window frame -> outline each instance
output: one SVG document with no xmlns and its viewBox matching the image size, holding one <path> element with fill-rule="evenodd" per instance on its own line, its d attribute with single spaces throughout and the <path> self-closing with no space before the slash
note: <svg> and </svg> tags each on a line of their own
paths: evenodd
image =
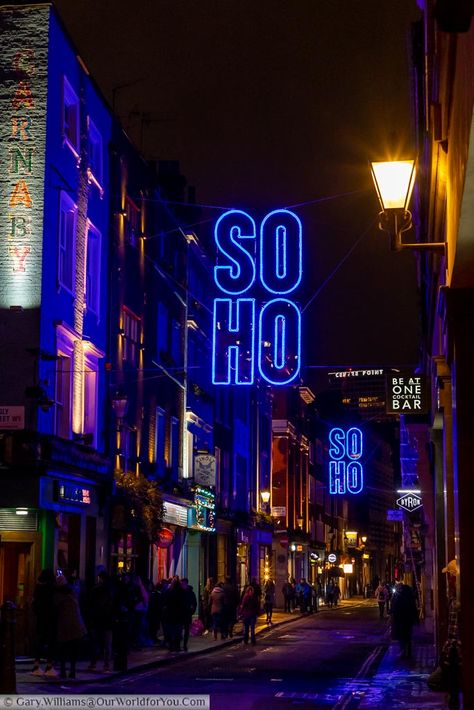
<svg viewBox="0 0 474 710">
<path fill-rule="evenodd" d="M 139 350 L 141 331 L 141 318 L 128 308 L 123 305 L 122 314 L 122 328 L 123 332 L 122 355 L 122 360 L 130 365 L 138 368 L 139 356 Z M 136 325 L 136 339 L 131 338 L 127 328 L 128 323 Z M 129 353 L 133 353 L 133 357 L 128 357 Z"/>
<path fill-rule="evenodd" d="M 77 216 L 77 205 L 65 191 L 60 191 L 60 198 L 58 228 L 58 255 L 57 278 L 59 289 L 63 289 L 73 296 L 75 295 L 75 278 L 76 256 L 75 252 L 76 248 Z M 62 245 L 63 229 L 63 215 L 73 213 L 73 222 L 71 244 L 71 285 L 66 284 L 62 277 L 62 270 L 61 265 L 63 264 L 62 255 L 62 251 L 66 252 Z"/>
<path fill-rule="evenodd" d="M 102 135 L 89 115 L 87 121 L 87 135 L 88 157 L 88 170 L 91 181 L 95 183 L 102 190 L 103 180 L 104 156 L 103 153 L 103 142 Z M 95 160 L 92 160 L 92 146 L 99 146 L 98 155 L 99 159 L 97 164 Z"/>
<path fill-rule="evenodd" d="M 101 296 L 100 290 L 101 280 L 101 262 L 102 236 L 101 232 L 97 229 L 93 223 L 88 220 L 87 225 L 86 263 L 85 286 L 85 300 L 87 311 L 93 313 L 99 322 Z M 91 233 L 94 234 L 94 238 L 97 243 L 97 253 L 96 266 L 93 273 L 90 272 L 90 254 L 89 250 L 90 238 Z M 95 303 L 92 303 L 89 298 L 90 291 L 89 284 L 90 279 L 95 286 Z"/>
<path fill-rule="evenodd" d="M 63 75 L 62 98 L 62 125 L 61 127 L 63 140 L 63 144 L 69 148 L 77 159 L 80 157 L 80 106 L 79 99 L 71 84 L 65 75 Z M 68 124 L 66 120 L 66 108 L 71 108 L 72 106 L 75 110 L 76 118 L 75 134 L 72 138 L 68 129 Z"/>
</svg>

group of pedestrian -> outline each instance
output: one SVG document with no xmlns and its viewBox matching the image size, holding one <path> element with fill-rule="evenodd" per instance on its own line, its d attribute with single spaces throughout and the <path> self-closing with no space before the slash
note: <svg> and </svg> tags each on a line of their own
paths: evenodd
<svg viewBox="0 0 474 710">
<path fill-rule="evenodd" d="M 193 589 L 186 578 L 173 577 L 152 586 L 136 574 L 123 573 L 112 577 L 102 568 L 98 572 L 95 584 L 88 591 L 83 591 L 75 576 L 59 570 L 44 569 L 39 576 L 34 592 L 32 608 L 35 619 L 34 663 L 32 674 L 38 676 L 66 678 L 69 666 L 69 678 L 75 678 L 78 655 L 89 659 L 88 671 L 96 671 L 98 662 L 103 662 L 102 669 L 105 673 L 111 672 L 114 665 L 120 670 L 125 670 L 128 651 L 160 643 L 171 651 L 187 651 L 192 619 L 197 607 L 197 600 Z M 60 667 L 59 674 L 55 667 L 58 661 Z"/>
<path fill-rule="evenodd" d="M 400 658 L 407 659 L 411 657 L 412 647 L 412 635 L 414 626 L 419 622 L 419 613 L 414 592 L 410 586 L 399 582 L 393 586 L 389 583 L 380 582 L 376 588 L 375 593 L 375 597 L 377 601 L 379 610 L 379 618 L 384 620 L 386 612 L 391 621 L 391 635 L 393 639 L 398 641 L 400 648 Z"/>
<path fill-rule="evenodd" d="M 375 597 L 377 601 L 379 609 L 379 618 L 382 619 L 385 617 L 385 609 L 388 617 L 390 610 L 390 604 L 392 596 L 392 587 L 387 581 L 386 583 L 380 582 L 376 588 L 375 593 Z"/>
<path fill-rule="evenodd" d="M 311 613 L 318 610 L 318 598 L 322 593 L 320 588 L 309 584 L 305 578 L 301 578 L 298 583 L 294 577 L 289 577 L 287 581 L 283 584 L 282 590 L 284 601 L 284 611 L 288 613 L 293 613 L 298 607 L 302 614 Z"/>
</svg>

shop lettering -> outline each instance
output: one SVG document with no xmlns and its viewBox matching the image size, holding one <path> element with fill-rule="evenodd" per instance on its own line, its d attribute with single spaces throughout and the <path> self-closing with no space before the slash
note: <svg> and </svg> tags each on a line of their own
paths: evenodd
<svg viewBox="0 0 474 710">
<path fill-rule="evenodd" d="M 391 397 L 393 410 L 421 410 L 422 384 L 421 377 L 410 377 L 407 382 L 405 378 L 392 377 L 391 380 Z"/>
<path fill-rule="evenodd" d="M 215 283 L 223 297 L 214 299 L 212 373 L 212 384 L 250 385 L 254 383 L 257 366 L 261 377 L 272 385 L 285 385 L 295 380 L 300 373 L 301 331 L 301 312 L 299 307 L 290 297 L 300 284 L 302 277 L 302 224 L 293 212 L 282 209 L 267 213 L 258 230 L 255 221 L 248 213 L 238 210 L 231 210 L 222 215 L 215 225 L 214 236 L 217 249 L 217 263 L 214 270 Z M 270 298 L 265 303 L 254 295 L 264 294 Z"/>
</svg>

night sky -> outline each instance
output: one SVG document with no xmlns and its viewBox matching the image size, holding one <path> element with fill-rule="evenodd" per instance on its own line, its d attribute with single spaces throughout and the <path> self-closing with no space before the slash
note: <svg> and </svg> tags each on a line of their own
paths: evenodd
<svg viewBox="0 0 474 710">
<path fill-rule="evenodd" d="M 419 18 L 415 0 L 137 0 L 132 3 L 121 0 L 58 0 L 56 5 L 82 56 L 110 104 L 113 100 L 122 122 L 146 157 L 180 161 L 182 171 L 197 191 L 197 201 L 206 205 L 235 207 L 263 213 L 272 209 L 293 206 L 304 224 L 305 274 L 300 300 L 305 307 L 303 325 L 308 341 L 303 356 L 304 376 L 313 383 L 316 366 L 403 366 L 417 363 L 418 303 L 416 288 L 416 256 L 412 253 L 391 253 L 387 236 L 377 229 L 378 206 L 368 170 L 369 158 L 414 156 L 411 85 L 409 67 L 411 22 Z M 209 229 L 221 211 L 207 208 L 203 214 Z"/>
</svg>

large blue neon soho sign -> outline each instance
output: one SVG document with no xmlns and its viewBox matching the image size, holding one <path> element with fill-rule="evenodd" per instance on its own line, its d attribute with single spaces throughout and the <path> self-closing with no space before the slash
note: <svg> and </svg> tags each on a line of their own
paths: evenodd
<svg viewBox="0 0 474 710">
<path fill-rule="evenodd" d="M 240 210 L 231 210 L 223 214 L 216 223 L 214 233 L 218 261 L 213 271 L 216 285 L 225 296 L 240 298 L 218 298 L 214 299 L 213 329 L 212 384 L 253 385 L 257 359 L 259 375 L 272 385 L 285 385 L 295 380 L 300 373 L 301 337 L 301 312 L 299 306 L 287 297 L 297 289 L 302 279 L 302 227 L 300 219 L 293 212 L 282 209 L 269 212 L 262 221 L 258 237 L 256 223 L 250 215 Z M 261 305 L 251 294 L 254 288 L 264 289 L 272 299 Z"/>
<path fill-rule="evenodd" d="M 353 427 L 345 431 L 341 428 L 335 427 L 329 431 L 329 441 L 330 445 L 329 452 L 329 492 L 333 495 L 349 493 L 354 494 L 360 493 L 363 488 L 363 467 L 360 460 L 363 453 L 363 433 L 359 428 Z"/>
</svg>

